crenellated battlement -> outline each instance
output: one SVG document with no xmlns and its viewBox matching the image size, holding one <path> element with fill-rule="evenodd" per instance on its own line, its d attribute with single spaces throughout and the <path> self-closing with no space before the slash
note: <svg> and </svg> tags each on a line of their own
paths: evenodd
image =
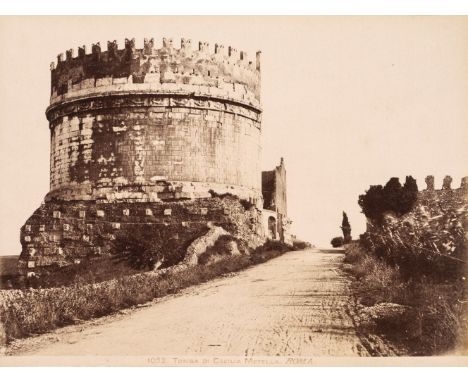
<svg viewBox="0 0 468 382">
<path fill-rule="evenodd" d="M 57 62 L 51 64 L 51 105 L 69 98 L 82 97 L 85 89 L 92 93 L 93 88 L 106 86 L 106 92 L 113 92 L 109 86 L 116 85 L 119 91 L 150 89 L 155 92 L 168 90 L 167 83 L 172 90 L 182 92 L 197 92 L 193 87 L 207 87 L 201 92 L 217 94 L 229 90 L 226 97 L 259 107 L 260 93 L 260 52 L 257 52 L 255 61 L 249 61 L 247 53 L 230 46 L 226 49 L 224 45 L 216 43 L 213 49 L 208 42 L 201 41 L 195 49 L 190 39 L 181 38 L 180 47 L 176 48 L 172 38 L 163 38 L 161 47 L 157 48 L 153 38 L 145 38 L 141 47 L 136 47 L 135 39 L 126 39 L 122 49 L 116 40 L 107 42 L 107 50 L 103 50 L 100 43 L 92 44 L 90 51 L 84 46 L 78 47 L 76 57 L 72 48 L 58 55 Z"/>
<path fill-rule="evenodd" d="M 452 189 L 461 191 L 468 192 L 468 176 L 462 177 L 461 179 L 459 188 L 452 188 L 452 183 L 453 179 L 452 177 L 448 175 L 443 178 L 441 188 L 436 190 L 435 185 L 435 180 L 434 176 L 430 175 L 429 175 L 425 177 L 426 189 L 421 191 L 437 191 L 452 190 Z"/>
</svg>

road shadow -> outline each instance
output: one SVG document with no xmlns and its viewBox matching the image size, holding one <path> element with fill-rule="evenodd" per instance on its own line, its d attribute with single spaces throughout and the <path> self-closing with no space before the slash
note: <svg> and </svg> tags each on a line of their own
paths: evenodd
<svg viewBox="0 0 468 382">
<path fill-rule="evenodd" d="M 325 248 L 327 249 L 319 249 L 320 252 L 328 254 L 343 254 L 345 253 L 344 249 L 331 249 Z"/>
</svg>

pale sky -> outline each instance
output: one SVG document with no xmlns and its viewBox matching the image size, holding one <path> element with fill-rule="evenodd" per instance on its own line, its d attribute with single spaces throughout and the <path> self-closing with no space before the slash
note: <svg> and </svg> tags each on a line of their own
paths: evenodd
<svg viewBox="0 0 468 382">
<path fill-rule="evenodd" d="M 271 170 L 284 156 L 287 171 L 289 214 L 293 222 L 292 231 L 302 238 L 318 245 L 328 245 L 332 237 L 340 234 L 341 211 L 348 212 L 354 238 L 365 230 L 365 220 L 357 203 L 358 196 L 372 184 L 382 184 L 395 175 L 403 182 L 406 175 L 414 175 L 421 189 L 425 186 L 424 177 L 429 174 L 436 176 L 436 187 L 440 188 L 443 176 L 448 174 L 454 178 L 454 186 L 458 187 L 462 176 L 467 175 L 468 111 L 468 17 L 171 17 L 60 17 L 0 18 L 1 59 L 0 84 L 0 171 L 2 179 L 0 193 L 0 255 L 16 255 L 20 253 L 19 229 L 40 204 L 49 188 L 49 138 L 48 123 L 44 113 L 49 101 L 50 87 L 49 63 L 56 59 L 57 54 L 82 45 L 88 46 L 99 41 L 105 48 L 108 40 L 117 39 L 121 48 L 125 37 L 136 37 L 137 47 L 142 46 L 144 37 L 152 37 L 161 45 L 163 37 L 173 37 L 177 48 L 181 37 L 209 42 L 213 50 L 216 42 L 243 50 L 254 60 L 256 50 L 262 50 L 263 170 Z"/>
</svg>

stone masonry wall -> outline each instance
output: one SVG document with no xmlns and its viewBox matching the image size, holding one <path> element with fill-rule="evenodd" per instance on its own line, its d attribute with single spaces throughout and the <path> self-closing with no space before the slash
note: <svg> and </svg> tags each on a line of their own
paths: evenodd
<svg viewBox="0 0 468 382">
<path fill-rule="evenodd" d="M 109 256 L 111 243 L 119 232 L 136 227 L 147 230 L 155 230 L 162 229 L 180 242 L 180 253 L 167 255 L 176 256 L 181 260 L 185 254 L 184 250 L 192 241 L 207 232 L 209 226 L 220 226 L 235 236 L 246 241 L 250 246 L 255 247 L 263 243 L 264 237 L 260 211 L 253 206 L 246 210 L 237 197 L 230 196 L 159 203 L 129 203 L 125 202 L 115 203 L 97 203 L 93 201 L 58 201 L 45 203 L 33 213 L 21 230 L 21 241 L 23 248 L 20 258 L 20 269 L 24 272 L 46 272 L 49 266 L 65 266 L 84 261 L 89 261 L 101 256 Z"/>
<path fill-rule="evenodd" d="M 197 192 L 206 192 L 210 189 L 223 186 L 225 190 L 247 199 L 260 199 L 260 122 L 257 114 L 239 107 L 230 108 L 223 102 L 175 97 L 145 96 L 109 97 L 104 101 L 82 101 L 73 108 L 57 109 L 53 115 L 49 115 L 51 131 L 51 195 L 69 199 L 126 198 L 125 191 L 131 191 L 134 185 L 145 186 L 144 192 L 133 197 L 159 200 L 157 182 L 161 180 L 181 182 L 187 197 L 198 196 Z"/>
<path fill-rule="evenodd" d="M 174 46 L 172 39 L 165 38 L 161 48 L 156 47 L 153 39 L 145 39 L 143 47 L 137 48 L 134 39 L 126 39 L 122 50 L 115 41 L 109 41 L 105 52 L 95 43 L 89 53 L 84 46 L 78 48 L 77 57 L 69 50 L 51 65 L 51 98 L 46 113 L 50 130 L 50 190 L 40 208 L 36 210 L 21 229 L 22 250 L 19 264 L 22 272 L 39 272 L 108 254 L 117 233 L 132 227 L 154 230 L 156 238 L 167 234 L 180 242 L 177 256 L 183 257 L 183 246 L 204 234 L 208 224 L 218 225 L 255 247 L 264 241 L 261 213 L 262 204 L 260 159 L 261 151 L 260 52 L 256 53 L 255 62 L 249 61 L 245 52 L 217 44 L 212 52 L 207 42 L 200 42 L 197 49 L 192 47 L 191 39 L 182 39 L 180 49 Z"/>
<path fill-rule="evenodd" d="M 245 52 L 218 44 L 211 50 L 208 43 L 201 41 L 195 49 L 190 39 L 182 39 L 180 48 L 175 47 L 171 38 L 163 38 L 162 47 L 158 48 L 153 39 L 145 39 L 143 47 L 136 47 L 135 39 L 126 39 L 124 47 L 120 50 L 116 41 L 108 41 L 106 52 L 94 43 L 89 53 L 85 47 L 79 47 L 76 58 L 71 49 L 58 57 L 57 63 L 51 64 L 51 99 L 46 114 L 50 123 L 51 139 L 51 157 L 50 192 L 48 197 L 68 200 L 127 199 L 146 201 L 162 200 L 156 182 L 162 180 L 175 183 L 187 197 L 206 197 L 210 188 L 221 194 L 227 192 L 261 205 L 260 152 L 261 115 L 260 100 L 260 51 L 255 58 L 255 62 L 249 61 Z"/>
<path fill-rule="evenodd" d="M 254 61 L 249 60 L 246 52 L 230 47 L 225 48 L 222 44 L 215 44 L 213 50 L 206 41 L 193 46 L 190 39 L 181 38 L 180 48 L 176 47 L 171 38 L 163 38 L 162 47 L 158 48 L 153 39 L 145 39 L 142 47 L 137 47 L 135 39 L 126 39 L 124 47 L 120 49 L 116 41 L 109 41 L 105 52 L 98 43 L 92 45 L 89 53 L 85 46 L 79 47 L 75 57 L 73 49 L 67 50 L 65 56 L 59 53 L 56 63 L 51 63 L 51 105 L 78 97 L 121 91 L 158 91 L 168 93 L 181 93 L 208 94 L 212 97 L 230 98 L 258 107 L 260 98 L 260 52 L 256 52 Z"/>
<path fill-rule="evenodd" d="M 262 192 L 264 201 L 263 208 L 266 210 L 275 212 L 276 230 L 278 232 L 280 240 L 284 242 L 289 242 L 292 240 L 289 236 L 289 227 L 291 223 L 287 215 L 287 196 L 286 175 L 286 171 L 283 158 L 281 158 L 280 165 L 275 167 L 275 169 L 271 171 L 262 171 Z M 264 224 L 268 224 L 266 219 Z"/>
</svg>

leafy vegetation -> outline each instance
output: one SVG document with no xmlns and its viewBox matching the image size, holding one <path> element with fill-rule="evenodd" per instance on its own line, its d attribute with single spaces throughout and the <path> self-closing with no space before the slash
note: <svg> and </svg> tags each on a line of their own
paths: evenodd
<svg viewBox="0 0 468 382">
<path fill-rule="evenodd" d="M 335 248 L 342 247 L 344 243 L 344 239 L 341 237 L 334 237 L 330 242 L 333 248 Z"/>
<path fill-rule="evenodd" d="M 392 265 L 384 259 L 371 254 L 357 242 L 353 242 L 346 247 L 345 254 L 345 262 L 350 265 L 344 268 L 354 276 L 353 288 L 358 304 L 367 307 L 377 306 L 383 303 L 395 303 L 407 308 L 410 313 L 404 316 L 394 316 L 389 324 L 388 320 L 385 326 L 381 325 L 377 326 L 376 331 L 403 347 L 412 355 L 428 355 L 439 354 L 453 349 L 463 328 L 461 317 L 463 287 L 461 280 L 455 280 L 451 282 L 443 282 L 426 277 L 417 279 L 408 277 L 399 265 Z"/>
<path fill-rule="evenodd" d="M 351 234 L 351 226 L 349 222 L 347 214 L 343 211 L 343 217 L 341 227 L 343 234 L 343 240 L 344 244 L 350 243 L 352 239 Z"/>
<path fill-rule="evenodd" d="M 163 268 L 175 265 L 181 261 L 185 253 L 187 248 L 194 239 L 206 233 L 208 229 L 191 229 L 188 227 L 182 232 L 170 226 L 157 226 L 157 227 L 140 228 L 142 227 L 130 228 L 120 231 L 112 242 L 111 251 L 119 261 L 123 262 L 133 269 L 143 271 L 152 270 L 155 266 Z"/>
<path fill-rule="evenodd" d="M 422 277 L 429 277 L 442 280 L 453 280 L 463 275 L 464 269 L 463 264 L 468 260 L 467 256 L 465 235 L 468 218 L 468 207 L 463 197 L 457 198 L 450 195 L 441 195 L 436 199 L 424 199 L 408 214 L 399 218 L 389 214 L 384 215 L 380 224 L 371 223 L 368 230 L 360 239 L 361 245 L 369 252 L 386 261 L 390 264 L 399 266 L 405 277 L 417 278 Z"/>
<path fill-rule="evenodd" d="M 393 212 L 398 215 L 402 215 L 410 211 L 417 199 L 418 189 L 415 178 L 407 176 L 404 186 L 402 187 L 398 178 L 395 177 L 390 179 L 384 187 L 378 185 L 370 186 L 369 190 L 364 194 L 359 196 L 358 203 L 366 217 L 380 223 L 384 212 Z"/>
<path fill-rule="evenodd" d="M 42 289 L 8 290 L 0 290 L 0 342 L 3 333 L 3 340 L 8 342 L 15 338 L 19 338 L 49 331 L 55 328 L 80 321 L 102 316 L 127 308 L 150 301 L 168 294 L 175 293 L 188 286 L 195 285 L 225 274 L 238 271 L 252 265 L 264 262 L 292 249 L 292 247 L 278 242 L 268 242 L 250 253 L 246 245 L 238 241 L 238 247 L 241 254 L 233 256 L 225 254 L 216 261 L 206 265 L 200 264 L 192 267 L 178 266 L 159 271 L 142 272 L 124 276 L 114 279 L 96 283 L 77 283 L 66 286 Z M 227 238 L 223 237 L 215 246 L 220 249 L 226 242 Z"/>
<path fill-rule="evenodd" d="M 360 195 L 359 202 L 368 219 L 368 227 L 366 233 L 361 236 L 358 243 L 354 242 L 346 246 L 346 261 L 349 265 L 344 267 L 355 276 L 354 287 L 359 304 L 369 307 L 378 307 L 389 303 L 398 304 L 409 314 L 405 316 L 395 315 L 387 327 L 377 326 L 378 330 L 410 349 L 411 354 L 420 355 L 439 354 L 452 349 L 467 329 L 462 319 L 463 283 L 468 259 L 466 237 L 466 232 L 468 221 L 468 207 L 465 194 L 446 189 L 440 192 L 423 193 L 418 196 L 416 183 L 413 178 L 407 177 L 405 184 L 402 188 L 397 178 L 393 178 L 383 187 L 373 185 L 365 195 Z"/>
</svg>

